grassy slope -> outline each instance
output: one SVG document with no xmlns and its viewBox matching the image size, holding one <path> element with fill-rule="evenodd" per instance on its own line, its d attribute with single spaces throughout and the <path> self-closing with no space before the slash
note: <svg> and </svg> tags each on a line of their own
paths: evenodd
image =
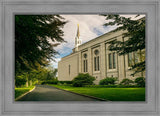
<svg viewBox="0 0 160 116">
<path fill-rule="evenodd" d="M 82 94 L 93 96 L 101 98 L 112 101 L 145 101 L 145 88 L 107 88 L 101 87 L 103 88 L 86 87 L 74 87 L 68 86 L 56 85 L 52 85 L 52 86 L 60 88 L 66 90 Z"/>
<path fill-rule="evenodd" d="M 25 87 L 19 88 L 15 88 L 15 99 L 25 93 L 34 88 L 34 86 L 29 86 L 31 87 Z"/>
</svg>

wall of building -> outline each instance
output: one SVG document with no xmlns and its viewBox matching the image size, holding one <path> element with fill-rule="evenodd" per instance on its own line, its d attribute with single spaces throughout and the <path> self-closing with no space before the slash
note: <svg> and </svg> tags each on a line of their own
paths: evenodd
<svg viewBox="0 0 160 116">
<path fill-rule="evenodd" d="M 139 73 L 134 76 L 132 76 L 130 75 L 134 72 L 128 69 L 130 69 L 130 68 L 128 64 L 128 55 L 123 55 L 119 56 L 116 52 L 110 51 L 109 52 L 108 46 L 109 46 L 108 42 L 115 39 L 120 41 L 124 41 L 122 37 L 122 35 L 123 31 L 120 31 L 116 32 L 110 32 L 101 36 L 86 43 L 79 46 L 77 52 L 74 52 L 70 55 L 66 57 L 62 58 L 62 59 L 58 64 L 58 76 L 59 80 L 71 80 L 80 73 L 88 73 L 96 78 L 95 83 L 96 84 L 98 84 L 100 80 L 101 80 L 107 77 L 118 77 L 119 82 L 121 82 L 124 78 L 128 78 L 133 80 L 137 77 L 142 76 L 142 75 L 143 74 Z M 115 66 L 114 68 L 110 68 L 109 65 L 109 54 L 115 55 Z M 94 59 L 95 57 L 99 57 L 99 70 L 95 70 L 95 64 Z M 85 62 L 87 62 L 87 69 L 84 69 Z M 95 54 L 95 51 L 98 50 L 98 54 Z M 69 65 L 71 66 L 70 69 L 70 75 L 69 72 Z"/>
<path fill-rule="evenodd" d="M 78 75 L 79 71 L 78 66 L 79 66 L 79 62 L 78 58 L 79 60 L 79 56 L 76 52 L 75 54 L 72 54 L 66 57 L 62 58 L 62 60 L 58 62 L 58 80 L 63 81 L 69 81 L 73 79 L 74 77 Z"/>
</svg>

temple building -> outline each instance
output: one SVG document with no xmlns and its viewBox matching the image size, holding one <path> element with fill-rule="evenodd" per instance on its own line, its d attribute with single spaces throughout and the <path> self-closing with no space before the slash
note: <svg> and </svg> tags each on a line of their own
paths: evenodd
<svg viewBox="0 0 160 116">
<path fill-rule="evenodd" d="M 70 81 L 80 73 L 88 73 L 96 78 L 95 83 L 96 84 L 98 84 L 100 80 L 105 78 L 108 77 L 117 77 L 119 82 L 121 82 L 124 78 L 128 78 L 132 80 L 133 80 L 137 77 L 142 76 L 144 76 L 144 73 L 137 73 L 136 75 L 132 76 L 130 75 L 134 72 L 131 70 L 129 70 L 134 63 L 139 62 L 140 58 L 136 52 L 127 54 L 128 55 L 120 55 L 120 56 L 114 51 L 110 51 L 108 48 L 109 45 L 108 42 L 114 40 L 114 39 L 122 41 L 124 41 L 124 39 L 121 35 L 125 32 L 123 31 L 111 31 L 102 35 L 83 44 L 82 45 L 82 40 L 79 39 L 80 34 L 79 31 L 79 24 L 78 26 L 77 33 L 75 39 L 75 48 L 73 48 L 73 52 L 69 55 L 62 58 L 58 63 L 58 80 L 63 81 Z"/>
</svg>

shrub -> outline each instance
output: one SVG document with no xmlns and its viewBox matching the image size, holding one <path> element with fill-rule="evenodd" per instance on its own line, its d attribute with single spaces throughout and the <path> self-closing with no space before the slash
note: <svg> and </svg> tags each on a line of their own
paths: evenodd
<svg viewBox="0 0 160 116">
<path fill-rule="evenodd" d="M 143 77 L 137 77 L 135 80 L 135 84 L 136 82 L 137 86 L 141 87 L 145 87 L 145 78 Z"/>
<path fill-rule="evenodd" d="M 72 84 L 74 82 L 70 81 L 59 81 L 59 83 L 64 84 Z"/>
<path fill-rule="evenodd" d="M 107 78 L 100 80 L 99 85 L 114 85 L 117 79 L 118 78 L 111 77 L 107 77 Z"/>
<path fill-rule="evenodd" d="M 27 80 L 24 75 L 19 75 L 21 76 L 17 76 L 15 80 L 15 83 L 16 87 L 20 87 L 26 84 Z"/>
<path fill-rule="evenodd" d="M 134 83 L 135 82 L 127 78 L 126 78 L 122 80 L 120 84 L 121 85 L 130 85 Z"/>
<path fill-rule="evenodd" d="M 92 85 L 94 80 L 95 80 L 95 77 L 92 76 L 87 73 L 88 74 L 79 73 L 79 75 L 73 79 L 73 86 L 76 87 L 81 87 L 87 85 Z"/>
<path fill-rule="evenodd" d="M 84 87 L 89 87 L 94 88 L 92 87 L 97 88 L 132 88 L 130 87 L 135 88 L 136 87 L 137 89 L 137 85 L 87 85 Z"/>
</svg>

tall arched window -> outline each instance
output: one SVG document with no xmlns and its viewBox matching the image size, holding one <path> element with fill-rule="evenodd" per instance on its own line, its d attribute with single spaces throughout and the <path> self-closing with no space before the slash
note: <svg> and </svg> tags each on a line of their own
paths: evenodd
<svg viewBox="0 0 160 116">
<path fill-rule="evenodd" d="M 88 63 L 87 58 L 87 54 L 86 53 L 82 56 L 84 57 L 83 60 L 83 70 L 84 72 L 88 72 Z"/>
<path fill-rule="evenodd" d="M 100 70 L 100 66 L 99 63 L 100 65 L 99 60 L 99 51 L 96 49 L 94 52 L 95 56 L 94 57 L 94 71 L 99 71 Z"/>
<path fill-rule="evenodd" d="M 71 66 L 69 64 L 69 76 L 70 74 L 70 70 Z"/>
<path fill-rule="evenodd" d="M 109 69 L 115 69 L 116 67 L 116 57 L 115 52 L 113 53 L 109 53 L 108 56 L 109 65 Z"/>
</svg>

